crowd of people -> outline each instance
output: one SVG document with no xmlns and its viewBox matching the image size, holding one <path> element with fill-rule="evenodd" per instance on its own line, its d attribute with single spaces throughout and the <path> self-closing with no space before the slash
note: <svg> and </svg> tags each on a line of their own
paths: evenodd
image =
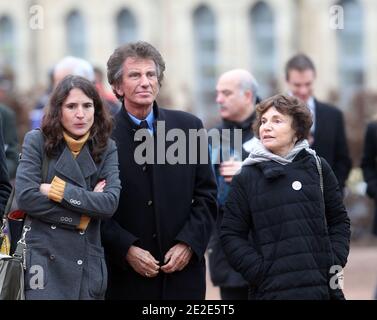
<svg viewBox="0 0 377 320">
<path fill-rule="evenodd" d="M 31 113 L 32 130 L 26 133 L 20 149 L 15 112 L 5 104 L 0 106 L 0 209 L 2 214 L 14 180 L 18 208 L 26 212 L 30 229 L 25 235 L 26 249 L 25 299 L 133 299 L 143 300 L 178 299 L 203 300 L 206 292 L 206 251 L 208 255 L 211 281 L 220 288 L 221 299 L 345 299 L 341 288 L 330 281 L 332 266 L 343 268 L 347 262 L 351 237 L 350 220 L 343 202 L 345 184 L 352 166 L 348 148 L 343 115 L 338 108 L 316 100 L 313 90 L 316 74 L 315 66 L 308 56 L 298 53 L 287 62 L 285 72 L 288 91 L 265 99 L 258 96 L 258 82 L 248 70 L 231 69 L 219 77 L 215 90 L 221 123 L 216 126 L 218 131 L 228 130 L 227 143 L 213 144 L 203 150 L 201 137 L 197 135 L 195 143 L 171 133 L 178 129 L 185 138 L 204 129 L 200 118 L 186 112 L 162 108 L 156 102 L 164 76 L 165 62 L 158 50 L 147 42 L 137 41 L 117 47 L 107 61 L 107 79 L 114 93 L 107 92 L 103 84 L 103 73 L 86 61 L 75 57 L 66 57 L 57 63 L 50 73 L 50 86 Z M 377 173 L 376 156 L 377 122 L 372 122 L 367 129 L 362 167 L 368 187 L 367 194 L 377 201 Z M 183 151 L 178 162 L 162 161 L 158 152 L 161 148 L 172 156 Z M 36 284 L 35 265 L 42 266 L 43 275 Z M 147 161 L 141 164 L 135 155 L 142 149 Z M 241 151 L 235 147 L 234 141 L 241 133 Z M 372 233 L 377 235 L 377 210 Z M 203 151 L 211 161 L 203 161 Z M 231 149 L 224 152 L 224 145 Z"/>
</svg>

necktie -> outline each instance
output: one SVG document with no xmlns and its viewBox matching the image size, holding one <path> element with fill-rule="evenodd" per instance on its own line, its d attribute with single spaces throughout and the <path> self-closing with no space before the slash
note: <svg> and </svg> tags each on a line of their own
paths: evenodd
<svg viewBox="0 0 377 320">
<path fill-rule="evenodd" d="M 142 120 L 139 125 L 139 129 L 149 129 L 149 126 L 146 120 Z"/>
</svg>

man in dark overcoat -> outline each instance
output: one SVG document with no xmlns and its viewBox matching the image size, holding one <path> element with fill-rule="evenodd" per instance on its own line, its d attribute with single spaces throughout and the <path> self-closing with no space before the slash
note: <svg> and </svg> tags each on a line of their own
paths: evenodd
<svg viewBox="0 0 377 320">
<path fill-rule="evenodd" d="M 146 41 L 127 44 L 116 49 L 109 59 L 107 65 L 108 80 L 114 92 L 122 103 L 122 108 L 115 117 L 115 128 L 113 133 L 118 149 L 122 190 L 118 209 L 114 216 L 103 224 L 102 233 L 109 273 L 107 299 L 204 299 L 206 286 L 204 254 L 207 246 L 217 211 L 216 196 L 216 184 L 210 161 L 199 161 L 204 152 L 208 159 L 208 148 L 201 148 L 200 143 L 207 142 L 207 137 L 191 139 L 190 134 L 203 128 L 202 122 L 192 114 L 159 108 L 155 100 L 158 95 L 165 67 L 162 55 Z"/>
</svg>

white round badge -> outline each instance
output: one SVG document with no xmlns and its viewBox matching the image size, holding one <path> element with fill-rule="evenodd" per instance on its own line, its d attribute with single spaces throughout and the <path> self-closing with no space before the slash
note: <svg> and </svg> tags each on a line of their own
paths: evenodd
<svg viewBox="0 0 377 320">
<path fill-rule="evenodd" d="M 297 191 L 301 189 L 302 187 L 302 183 L 299 181 L 294 181 L 292 184 L 292 188 Z"/>
</svg>

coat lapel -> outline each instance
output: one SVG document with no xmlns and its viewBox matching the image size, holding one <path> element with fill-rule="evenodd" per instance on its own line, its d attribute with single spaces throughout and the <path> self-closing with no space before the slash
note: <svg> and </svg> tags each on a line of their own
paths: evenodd
<svg viewBox="0 0 377 320">
<path fill-rule="evenodd" d="M 96 166 L 89 152 L 87 145 L 85 145 L 76 160 L 74 158 L 71 152 L 67 146 L 64 149 L 62 153 L 58 159 L 55 165 L 55 169 L 58 173 L 67 178 L 81 187 L 86 188 L 87 186 L 86 182 L 86 178 L 94 174 L 97 170 Z"/>
<path fill-rule="evenodd" d="M 91 176 L 97 172 L 97 167 L 91 155 L 87 144 L 86 143 L 80 153 L 76 159 L 77 162 L 85 179 Z"/>
</svg>

